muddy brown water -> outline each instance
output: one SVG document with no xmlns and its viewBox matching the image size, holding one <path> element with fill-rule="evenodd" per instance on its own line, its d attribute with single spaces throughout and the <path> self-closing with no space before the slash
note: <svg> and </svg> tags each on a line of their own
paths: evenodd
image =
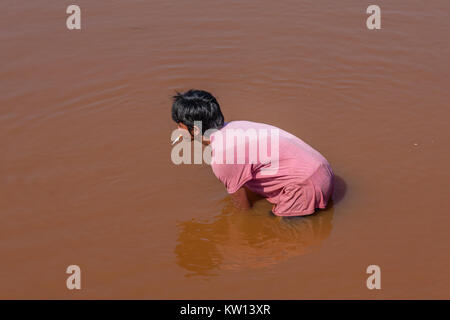
<svg viewBox="0 0 450 320">
<path fill-rule="evenodd" d="M 366 1 L 159 1 L 75 1 L 82 9 L 82 31 L 68 31 L 65 24 L 68 1 L 1 1 L 0 6 L 0 218 L 0 298 L 63 298 L 212 299 L 450 298 L 450 271 L 449 153 L 450 2 L 442 0 L 426 1 L 375 1 L 381 7 L 382 29 L 371 31 L 366 28 Z M 174 165 L 170 159 L 170 132 L 175 128 L 170 118 L 170 98 L 176 90 L 205 89 L 217 96 L 227 120 L 250 120 L 274 124 L 302 138 L 328 159 L 339 178 L 331 207 L 305 219 L 279 219 L 268 214 L 269 203 L 256 199 L 251 213 L 235 212 L 224 189 L 207 165 Z M 66 267 L 73 264 L 81 266 L 82 290 L 70 292 L 66 287 Z M 366 289 L 366 268 L 373 263 L 381 268 L 381 290 Z"/>
</svg>

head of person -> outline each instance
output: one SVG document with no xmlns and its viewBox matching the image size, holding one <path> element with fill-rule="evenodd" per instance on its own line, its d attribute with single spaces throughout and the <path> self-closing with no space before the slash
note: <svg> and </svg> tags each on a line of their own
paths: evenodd
<svg viewBox="0 0 450 320">
<path fill-rule="evenodd" d="M 183 93 L 176 92 L 178 93 L 173 96 L 172 115 L 172 119 L 177 123 L 179 128 L 182 129 L 188 130 L 192 137 L 201 134 L 202 137 L 208 138 L 205 134 L 206 131 L 212 129 L 221 129 L 224 125 L 224 117 L 221 111 L 219 104 L 214 96 L 207 91 L 191 89 Z M 201 122 L 201 126 L 197 125 Z"/>
</svg>

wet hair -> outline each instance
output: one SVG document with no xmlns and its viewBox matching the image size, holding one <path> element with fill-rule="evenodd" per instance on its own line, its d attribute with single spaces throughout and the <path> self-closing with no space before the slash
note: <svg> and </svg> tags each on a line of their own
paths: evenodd
<svg viewBox="0 0 450 320">
<path fill-rule="evenodd" d="M 202 134 L 204 134 L 206 130 L 213 129 L 220 129 L 224 124 L 224 117 L 221 111 L 219 104 L 214 96 L 208 92 L 201 90 L 197 90 L 191 89 L 184 93 L 178 93 L 173 97 L 172 114 L 172 119 L 177 123 L 182 123 L 187 126 L 190 132 L 192 132 L 194 125 L 194 121 L 201 121 L 202 125 Z"/>
</svg>

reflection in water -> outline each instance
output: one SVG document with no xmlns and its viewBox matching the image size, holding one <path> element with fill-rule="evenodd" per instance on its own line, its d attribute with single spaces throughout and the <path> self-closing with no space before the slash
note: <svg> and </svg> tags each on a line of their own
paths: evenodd
<svg viewBox="0 0 450 320">
<path fill-rule="evenodd" d="M 221 214 L 205 221 L 184 221 L 178 224 L 179 230 L 178 244 L 175 249 L 178 265 L 192 272 L 187 276 L 198 275 L 215 275 L 221 270 L 233 270 L 268 267 L 287 259 L 310 252 L 320 246 L 321 242 L 329 236 L 332 228 L 333 206 L 325 210 L 320 210 L 311 216 L 303 217 L 282 218 L 273 215 L 270 211 L 271 205 L 265 200 L 256 201 L 251 211 L 247 212 L 240 212 L 233 209 L 229 197 L 227 197 Z"/>
</svg>

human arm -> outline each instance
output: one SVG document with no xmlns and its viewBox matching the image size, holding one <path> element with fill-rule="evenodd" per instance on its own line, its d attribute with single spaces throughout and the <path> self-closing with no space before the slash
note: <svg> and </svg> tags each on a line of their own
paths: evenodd
<svg viewBox="0 0 450 320">
<path fill-rule="evenodd" d="M 235 207 L 236 208 L 240 210 L 248 210 L 252 207 L 247 196 L 247 193 L 244 187 L 241 187 L 235 192 L 231 194 L 232 201 Z"/>
</svg>

